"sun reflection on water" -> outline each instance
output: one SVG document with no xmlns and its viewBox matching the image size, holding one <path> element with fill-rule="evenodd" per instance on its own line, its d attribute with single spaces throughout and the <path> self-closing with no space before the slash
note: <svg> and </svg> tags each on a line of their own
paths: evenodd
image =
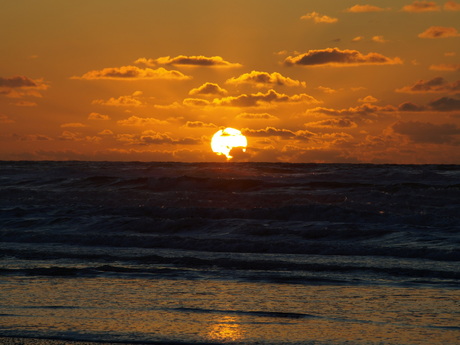
<svg viewBox="0 0 460 345">
<path fill-rule="evenodd" d="M 225 342 L 228 341 L 237 341 L 243 339 L 243 333 L 235 317 L 228 316 L 224 316 L 224 317 L 218 320 L 215 324 L 211 325 L 211 328 L 208 334 L 210 340 Z"/>
</svg>

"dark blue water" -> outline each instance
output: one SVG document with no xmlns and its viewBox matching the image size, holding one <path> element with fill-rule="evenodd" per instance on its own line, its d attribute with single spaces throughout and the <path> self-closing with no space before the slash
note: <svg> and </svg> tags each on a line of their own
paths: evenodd
<svg viewBox="0 0 460 345">
<path fill-rule="evenodd" d="M 460 165 L 394 165 L 230 163 L 0 162 L 0 287 L 9 297 L 0 302 L 0 335 L 51 337 L 89 340 L 205 342 L 216 343 L 309 343 L 342 344 L 351 339 L 357 344 L 379 343 L 368 324 L 410 328 L 408 340 L 401 339 L 398 329 L 386 330 L 388 338 L 382 343 L 417 344 L 430 343 L 429 331 L 436 337 L 443 333 L 449 341 L 459 339 L 460 233 Z M 137 288 L 143 284 L 151 284 L 148 289 L 158 297 L 147 310 L 155 314 L 144 317 L 177 320 L 169 324 L 183 325 L 181 333 L 172 326 L 145 327 L 134 332 L 111 324 L 102 327 L 108 315 L 95 317 L 102 310 L 141 316 L 140 300 L 147 298 Z M 338 327 L 335 323 L 356 322 L 370 334 L 368 338 L 337 336 L 322 339 L 324 334 Z M 326 327 L 322 336 L 287 336 L 310 317 Z M 219 284 L 221 291 L 229 286 L 247 299 L 236 303 L 217 295 L 197 299 L 196 291 L 206 292 L 215 288 Z M 398 322 L 387 315 L 388 307 L 378 306 L 373 316 L 369 310 L 376 291 L 386 291 L 387 299 L 394 301 Z M 308 309 L 295 299 L 300 290 L 306 296 L 322 288 L 321 311 Z M 403 290 L 417 296 L 420 303 L 434 303 L 436 312 L 445 316 L 434 321 L 428 315 L 435 311 L 417 310 L 417 299 L 410 299 L 413 310 L 409 312 Z M 201 332 L 215 315 L 226 316 L 227 337 L 216 331 Z M 117 286 L 118 305 L 104 293 L 91 305 L 99 312 L 90 313 L 89 291 L 95 296 L 110 286 Z M 241 331 L 241 325 L 269 322 L 278 333 L 261 335 L 251 328 Z M 332 300 L 356 290 L 360 301 L 344 300 L 344 305 L 333 307 Z M 349 314 L 338 311 L 348 304 L 357 304 L 357 316 L 348 319 Z M 170 294 L 175 283 L 183 287 L 176 297 Z M 445 296 L 446 300 L 433 300 L 432 293 Z M 68 284 L 81 286 L 81 290 L 70 289 Z M 190 315 L 200 320 L 190 325 Z M 286 293 L 280 298 L 277 289 Z M 374 319 L 380 309 L 382 317 Z"/>
</svg>

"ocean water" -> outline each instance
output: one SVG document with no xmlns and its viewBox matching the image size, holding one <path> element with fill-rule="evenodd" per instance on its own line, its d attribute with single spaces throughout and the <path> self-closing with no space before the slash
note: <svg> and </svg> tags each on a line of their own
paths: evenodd
<svg viewBox="0 0 460 345">
<path fill-rule="evenodd" d="M 0 162 L 0 336 L 140 343 L 215 344 L 460 344 L 460 165 L 390 165 L 237 163 L 45 162 Z"/>
</svg>

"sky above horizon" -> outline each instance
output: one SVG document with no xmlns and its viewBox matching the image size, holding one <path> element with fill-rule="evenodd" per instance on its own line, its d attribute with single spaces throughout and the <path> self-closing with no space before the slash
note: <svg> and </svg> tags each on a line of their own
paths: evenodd
<svg viewBox="0 0 460 345">
<path fill-rule="evenodd" d="M 0 160 L 51 160 L 194 161 L 225 161 L 225 157 L 214 154 L 210 146 L 211 136 L 220 129 L 230 127 L 238 129 L 248 138 L 248 149 L 235 155 L 235 161 L 390 163 L 405 164 L 460 163 L 460 1 L 377 0 L 366 3 L 355 1 L 281 0 L 42 0 L 14 0 L 0 3 L 0 60 Z"/>
</svg>

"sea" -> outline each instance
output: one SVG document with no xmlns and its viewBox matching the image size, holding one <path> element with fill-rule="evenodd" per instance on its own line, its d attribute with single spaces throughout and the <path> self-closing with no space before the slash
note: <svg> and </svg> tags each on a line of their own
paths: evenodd
<svg viewBox="0 0 460 345">
<path fill-rule="evenodd" d="M 1 161 L 0 166 L 0 336 L 81 341 L 144 344 L 312 344 L 327 345 L 338 344 L 451 345 L 460 344 L 460 165 L 293 164 L 283 163 L 187 163 L 167 162 Z"/>
</svg>

